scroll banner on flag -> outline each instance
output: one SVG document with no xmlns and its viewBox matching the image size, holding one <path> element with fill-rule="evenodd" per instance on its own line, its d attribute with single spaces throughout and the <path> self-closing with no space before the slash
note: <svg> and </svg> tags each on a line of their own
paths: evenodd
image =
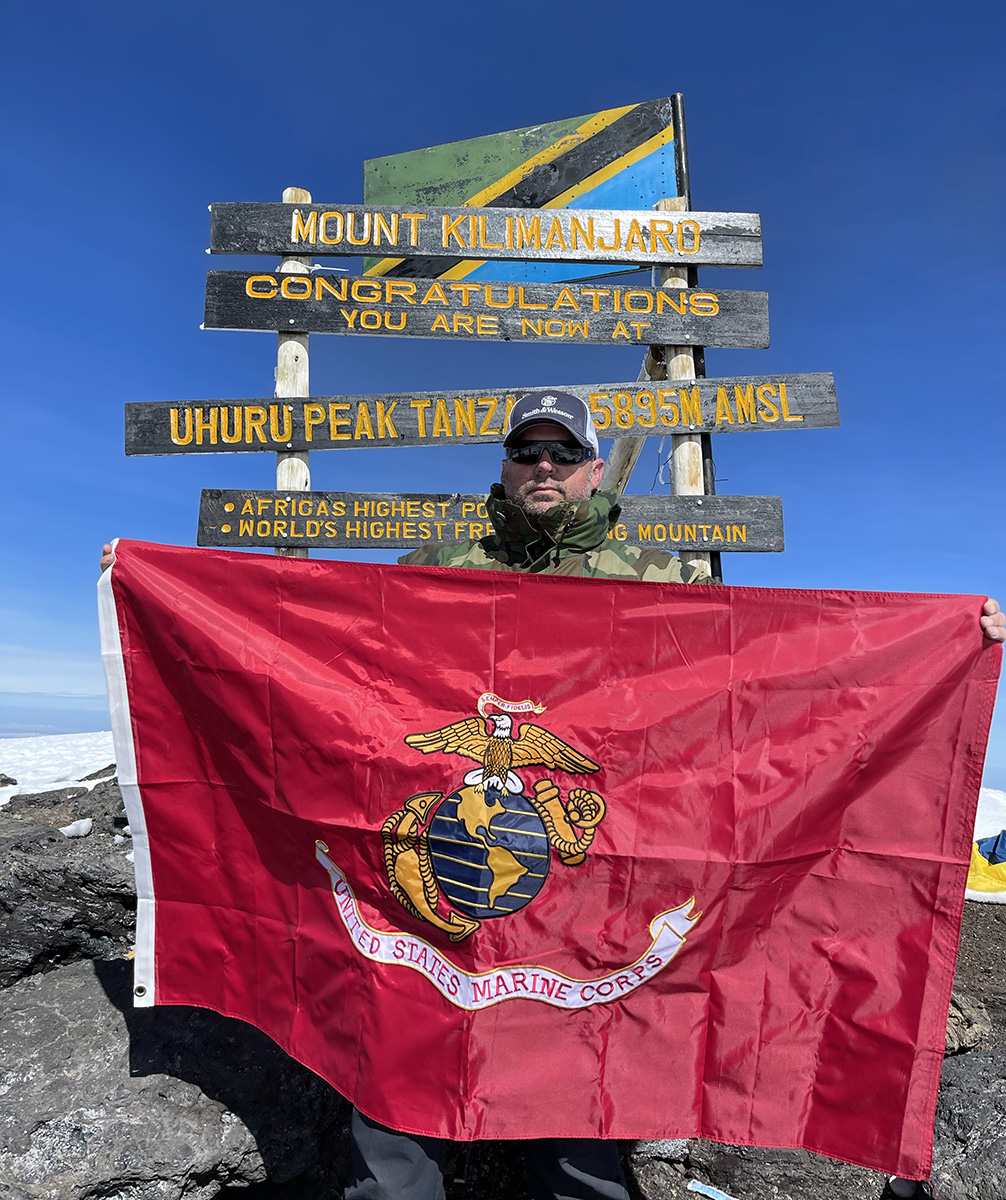
<svg viewBox="0 0 1006 1200">
<path fill-rule="evenodd" d="M 981 770 L 1002 651 L 979 634 L 981 598 L 672 585 L 266 557 L 127 542 L 100 583 L 102 634 L 120 776 L 133 835 L 139 899 L 134 1002 L 200 1005 L 254 1024 L 378 1121 L 409 1132 L 461 1139 L 550 1137 L 665 1138 L 699 1136 L 729 1143 L 804 1148 L 907 1177 L 927 1176 L 944 1036 Z"/>
</svg>

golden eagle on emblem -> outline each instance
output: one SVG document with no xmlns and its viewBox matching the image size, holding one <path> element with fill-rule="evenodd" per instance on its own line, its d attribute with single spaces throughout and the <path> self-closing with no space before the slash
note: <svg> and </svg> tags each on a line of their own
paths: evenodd
<svg viewBox="0 0 1006 1200">
<path fill-rule="evenodd" d="M 515 735 L 513 718 L 507 713 L 488 716 L 484 722 L 479 716 L 457 721 L 434 731 L 405 736 L 405 742 L 425 754 L 438 752 L 458 754 L 482 763 L 482 770 L 465 775 L 465 782 L 483 791 L 494 785 L 498 791 L 520 792 L 523 786 L 513 777 L 512 767 L 540 765 L 574 774 L 592 773 L 600 769 L 599 765 L 538 724 L 523 724 Z M 492 726 L 491 732 L 486 732 L 486 720 Z"/>
</svg>

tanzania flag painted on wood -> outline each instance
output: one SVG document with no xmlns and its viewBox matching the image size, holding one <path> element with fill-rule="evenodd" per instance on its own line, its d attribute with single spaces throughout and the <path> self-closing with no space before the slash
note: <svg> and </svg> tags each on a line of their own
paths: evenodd
<svg viewBox="0 0 1006 1200">
<path fill-rule="evenodd" d="M 669 97 L 577 117 L 365 161 L 363 198 L 367 204 L 421 204 L 447 206 L 624 209 L 649 209 L 661 198 L 677 196 L 673 102 Z M 589 278 L 617 273 L 610 265 L 494 262 L 430 258 L 368 258 L 363 261 L 366 275 L 512 281 L 558 281 Z"/>
<path fill-rule="evenodd" d="M 255 1024 L 377 1120 L 408 1131 L 463 1139 L 556 1136 L 649 1138 L 701 1136 L 730 1143 L 802 1147 L 908 1177 L 926 1176 L 977 794 L 1001 651 L 979 635 L 980 598 L 686 586 L 298 560 L 125 543 L 101 584 L 103 637 L 120 774 L 134 840 L 140 902 L 135 977 L 137 1003 L 198 1004 Z"/>
</svg>

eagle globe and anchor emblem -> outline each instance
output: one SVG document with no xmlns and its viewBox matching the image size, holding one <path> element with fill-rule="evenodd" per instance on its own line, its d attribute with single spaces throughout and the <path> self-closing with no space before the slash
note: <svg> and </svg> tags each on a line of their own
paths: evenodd
<svg viewBox="0 0 1006 1200">
<path fill-rule="evenodd" d="M 457 943 L 479 928 L 483 920 L 512 915 L 531 903 L 546 881 L 553 849 L 564 866 L 573 867 L 583 862 L 605 813 L 605 801 L 597 791 L 573 786 L 564 800 L 559 786 L 550 778 L 537 779 L 529 792 L 517 769 L 541 765 L 553 772 L 587 775 L 601 769 L 598 764 L 538 724 L 525 723 L 515 728 L 514 715 L 525 713 L 541 714 L 545 707 L 530 701 L 511 702 L 486 692 L 477 701 L 478 714 L 433 731 L 405 736 L 405 743 L 425 754 L 456 754 L 478 763 L 451 792 L 433 791 L 414 795 L 381 826 L 385 864 L 391 892 L 408 912 L 446 932 Z"/>
</svg>

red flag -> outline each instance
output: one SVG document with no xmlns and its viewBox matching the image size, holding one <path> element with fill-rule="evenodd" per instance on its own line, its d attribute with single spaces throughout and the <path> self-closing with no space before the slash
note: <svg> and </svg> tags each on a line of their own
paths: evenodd
<svg viewBox="0 0 1006 1200">
<path fill-rule="evenodd" d="M 115 567 L 102 580 L 102 626 L 121 779 L 133 833 L 139 893 L 135 1002 L 200 1005 L 253 1023 L 375 1119 L 405 1131 L 461 1139 L 577 1136 L 611 1138 L 693 1137 L 760 1146 L 802 1147 L 905 1177 L 925 1177 L 980 774 L 1002 652 L 979 635 L 980 598 L 667 585 L 285 559 L 120 542 Z"/>
</svg>

